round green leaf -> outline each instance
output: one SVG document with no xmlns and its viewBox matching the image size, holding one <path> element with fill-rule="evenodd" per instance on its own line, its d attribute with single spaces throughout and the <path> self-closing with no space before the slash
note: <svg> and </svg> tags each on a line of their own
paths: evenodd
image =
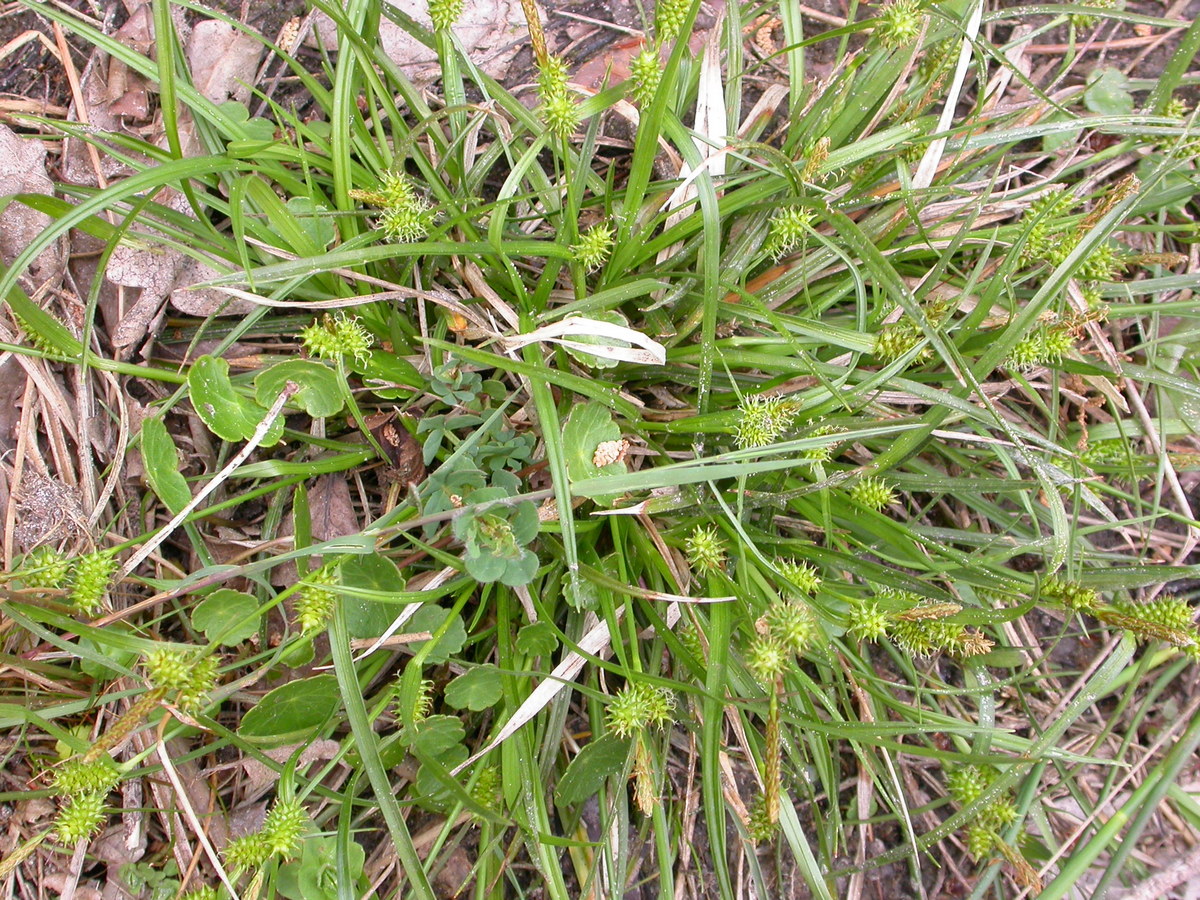
<svg viewBox="0 0 1200 900">
<path fill-rule="evenodd" d="M 325 365 L 308 360 L 296 359 L 277 363 L 261 371 L 254 379 L 257 400 L 260 405 L 270 406 L 290 381 L 300 386 L 300 390 L 292 397 L 291 404 L 302 409 L 314 418 L 330 417 L 340 412 L 345 404 L 337 373 Z"/>
<path fill-rule="evenodd" d="M 566 806 L 582 802 L 596 795 L 607 779 L 622 772 L 628 757 L 630 742 L 628 738 L 621 738 L 611 733 L 587 744 L 568 766 L 557 786 L 556 796 L 559 803 Z"/>
<path fill-rule="evenodd" d="M 178 514 L 193 498 L 181 471 L 179 453 L 161 417 L 155 416 L 144 421 L 141 430 L 141 447 L 147 480 L 154 492 L 173 514 Z"/>
<path fill-rule="evenodd" d="M 1106 67 L 1093 71 L 1088 78 L 1088 87 L 1084 96 L 1084 105 L 1092 112 L 1100 115 L 1111 116 L 1127 115 L 1133 112 L 1134 102 L 1129 80 L 1121 70 L 1113 67 Z"/>
<path fill-rule="evenodd" d="M 518 651 L 530 657 L 546 656 L 552 653 L 558 647 L 558 640 L 553 627 L 548 622 L 538 622 L 524 626 L 518 631 L 515 643 Z"/>
<path fill-rule="evenodd" d="M 562 438 L 569 479 L 575 481 L 606 475 L 625 474 L 627 470 L 623 461 L 616 461 L 603 466 L 597 466 L 594 461 L 598 449 L 604 444 L 621 440 L 621 433 L 608 408 L 598 403 L 587 403 L 574 409 L 564 425 Z M 617 495 L 592 498 L 600 505 L 609 506 L 615 501 Z"/>
<path fill-rule="evenodd" d="M 278 746 L 307 740 L 337 712 L 341 702 L 336 676 L 329 674 L 323 674 L 287 683 L 271 691 L 246 712 L 237 731 L 241 738 L 261 746 Z"/>
<path fill-rule="evenodd" d="M 405 590 L 405 582 L 394 562 L 378 553 L 349 558 L 339 569 L 340 583 L 349 588 L 385 593 L 399 593 Z M 352 638 L 376 638 L 383 634 L 395 619 L 399 610 L 399 606 L 346 594 L 342 599 L 345 606 L 348 630 Z"/>
<path fill-rule="evenodd" d="M 236 646 L 257 633 L 259 624 L 259 609 L 257 599 L 250 594 L 229 589 L 219 589 L 206 597 L 192 610 L 192 622 L 194 627 L 203 632 L 210 642 L 218 642 L 225 646 Z"/>
<path fill-rule="evenodd" d="M 252 437 L 267 411 L 235 391 L 229 375 L 229 365 L 225 360 L 205 355 L 194 363 L 188 374 L 189 397 L 199 417 L 213 433 L 230 442 L 244 441 Z M 283 421 L 281 416 L 273 422 L 262 442 L 263 447 L 273 445 L 280 440 L 283 430 Z"/>
<path fill-rule="evenodd" d="M 502 697 L 502 687 L 499 669 L 488 663 L 469 670 L 451 681 L 445 688 L 444 697 L 447 703 L 454 708 L 480 711 L 495 705 Z"/>
<path fill-rule="evenodd" d="M 460 651 L 465 643 L 467 636 L 461 617 L 455 613 L 440 638 L 435 637 L 435 645 L 424 660 L 428 664 L 437 664 L 447 661 L 450 656 Z M 450 611 L 435 605 L 427 605 L 416 612 L 406 625 L 406 629 L 412 632 L 430 632 L 436 635 L 438 631 L 451 615 Z M 415 651 L 424 646 L 428 641 L 416 641 L 411 645 Z"/>
</svg>

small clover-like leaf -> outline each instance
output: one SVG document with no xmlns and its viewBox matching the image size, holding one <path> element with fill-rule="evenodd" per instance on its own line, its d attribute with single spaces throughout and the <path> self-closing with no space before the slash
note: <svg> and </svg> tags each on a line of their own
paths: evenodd
<svg viewBox="0 0 1200 900">
<path fill-rule="evenodd" d="M 203 632 L 210 642 L 214 641 L 226 646 L 235 646 L 250 638 L 259 630 L 258 601 L 250 594 L 229 589 L 220 589 L 205 597 L 192 611 L 192 625 Z"/>
<path fill-rule="evenodd" d="M 471 669 L 456 678 L 446 686 L 444 696 L 447 703 L 454 708 L 478 711 L 491 707 L 499 701 L 502 695 L 502 686 L 499 675 L 500 671 L 494 665 L 486 664 Z"/>
<path fill-rule="evenodd" d="M 1127 76 L 1115 67 L 1104 67 L 1091 73 L 1088 78 L 1088 87 L 1084 96 L 1084 103 L 1088 110 L 1099 115 L 1118 116 L 1127 115 L 1133 112 L 1134 102 Z"/>
<path fill-rule="evenodd" d="M 612 474 L 625 474 L 627 470 L 622 455 L 614 456 L 611 462 L 601 466 L 596 462 L 604 462 L 605 456 L 597 457 L 597 452 L 622 441 L 621 431 L 608 408 L 598 403 L 588 403 L 573 409 L 563 428 L 563 440 L 568 474 L 572 482 Z M 595 498 L 596 502 L 607 506 L 616 500 L 616 495 Z"/>
<path fill-rule="evenodd" d="M 261 405 L 269 406 L 290 381 L 300 387 L 290 402 L 314 418 L 327 418 L 340 412 L 344 405 L 343 393 L 339 384 L 337 374 L 329 367 L 313 361 L 296 359 L 277 363 L 261 371 L 255 378 L 256 401 Z"/>
<path fill-rule="evenodd" d="M 236 391 L 229 376 L 229 363 L 223 359 L 206 356 L 197 359 L 188 373 L 189 396 L 196 412 L 208 428 L 224 440 L 234 442 L 247 440 L 252 437 L 265 416 L 266 409 L 254 403 Z M 281 439 L 284 421 L 280 417 L 271 424 L 262 442 L 263 447 L 273 445 Z"/>
<path fill-rule="evenodd" d="M 523 627 L 518 631 L 515 643 L 518 651 L 530 657 L 545 656 L 553 652 L 558 646 L 558 640 L 554 632 L 553 626 L 546 622 L 536 622 Z"/>
</svg>

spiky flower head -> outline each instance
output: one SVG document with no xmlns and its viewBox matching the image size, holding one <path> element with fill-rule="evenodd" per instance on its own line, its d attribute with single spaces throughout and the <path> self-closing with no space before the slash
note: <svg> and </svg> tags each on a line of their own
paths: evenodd
<svg viewBox="0 0 1200 900">
<path fill-rule="evenodd" d="M 1097 593 L 1094 589 L 1086 588 L 1077 582 L 1066 581 L 1057 576 L 1053 576 L 1044 580 L 1041 585 L 1040 595 L 1043 599 L 1059 602 L 1069 609 L 1082 612 L 1093 612 L 1100 602 Z"/>
<path fill-rule="evenodd" d="M 771 818 L 766 797 L 760 794 L 755 800 L 749 811 L 749 815 L 746 827 L 751 840 L 756 843 L 764 843 L 774 839 L 779 830 L 779 823 Z"/>
<path fill-rule="evenodd" d="M 336 575 L 330 567 L 322 567 L 311 572 L 306 576 L 295 603 L 297 622 L 302 632 L 307 633 L 324 628 L 331 618 L 337 601 L 337 593 L 331 588 L 336 582 Z"/>
<path fill-rule="evenodd" d="M 56 793 L 69 797 L 87 793 L 107 795 L 120 779 L 120 773 L 110 757 L 106 756 L 94 760 L 86 761 L 78 757 L 67 760 L 53 772 L 53 788 Z"/>
<path fill-rule="evenodd" d="M 610 702 L 606 714 L 607 727 L 621 738 L 629 737 L 643 729 L 663 726 L 673 720 L 674 698 L 668 689 L 638 681 L 634 681 L 627 684 Z"/>
<path fill-rule="evenodd" d="M 92 616 L 101 611 L 113 577 L 117 568 L 114 550 L 107 549 L 93 552 L 77 558 L 72 567 L 70 601 L 75 608 L 84 615 Z"/>
<path fill-rule="evenodd" d="M 433 225 L 433 207 L 417 190 L 411 179 L 402 172 L 390 172 L 384 175 L 380 189 L 373 191 L 351 189 L 348 193 L 352 198 L 362 200 L 381 208 L 377 226 L 387 240 L 395 242 L 411 242 L 423 238 Z"/>
<path fill-rule="evenodd" d="M 1041 324 L 1019 341 L 1012 349 L 1005 363 L 1010 368 L 1021 371 L 1026 371 L 1042 366 L 1056 365 L 1075 348 L 1075 338 L 1073 330 L 1068 323 L 1059 322 L 1051 324 Z"/>
<path fill-rule="evenodd" d="M 162 687 L 175 692 L 175 703 L 183 712 L 194 712 L 201 708 L 216 683 L 218 666 L 218 658 L 211 655 L 197 658 L 194 654 L 163 646 L 151 652 L 145 659 L 148 680 L 156 687 Z"/>
<path fill-rule="evenodd" d="M 1106 241 L 1097 245 L 1082 261 L 1077 272 L 1077 277 L 1085 281 L 1106 282 L 1114 281 L 1117 275 L 1124 267 L 1124 263 L 1118 256 L 1116 248 L 1110 243 Z"/>
<path fill-rule="evenodd" d="M 921 32 L 925 17 L 921 0 L 893 0 L 880 10 L 879 21 L 875 28 L 874 35 L 881 45 L 887 48 L 896 48 L 914 44 Z"/>
<path fill-rule="evenodd" d="M 805 459 L 817 462 L 826 462 L 832 457 L 834 442 L 811 447 L 802 451 L 801 456 Z M 811 431 L 808 437 L 815 438 L 838 434 L 846 431 L 842 426 L 831 424 L 825 424 L 817 427 Z"/>
<path fill-rule="evenodd" d="M 946 774 L 946 787 L 951 796 L 960 806 L 965 807 L 975 802 L 979 799 L 994 780 L 992 773 L 977 766 L 970 765 L 952 767 Z"/>
<path fill-rule="evenodd" d="M 565 61 L 560 57 L 548 55 L 544 61 L 540 63 L 537 79 L 542 104 L 539 110 L 542 118 L 551 132 L 562 139 L 572 135 L 579 124 L 580 114 L 578 105 L 570 93 L 567 86 L 568 73 Z"/>
<path fill-rule="evenodd" d="M 793 586 L 805 594 L 814 596 L 823 581 L 816 568 L 805 562 L 792 559 L 780 559 L 775 561 L 775 566 L 782 576 Z"/>
<path fill-rule="evenodd" d="M 897 498 L 893 488 L 880 478 L 873 476 L 867 476 L 862 478 L 851 488 L 850 495 L 854 501 L 872 510 L 882 510 Z"/>
<path fill-rule="evenodd" d="M 657 49 L 647 45 L 630 63 L 630 93 L 633 100 L 640 106 L 648 105 L 653 99 L 658 90 L 662 76 L 662 68 Z"/>
<path fill-rule="evenodd" d="M 1022 218 L 1022 222 L 1027 224 L 1027 231 L 1021 253 L 1021 261 L 1026 264 L 1047 260 L 1054 251 L 1065 242 L 1055 234 L 1063 228 L 1063 219 L 1070 214 L 1078 201 L 1074 194 L 1066 190 L 1043 195 L 1031 203 L 1028 210 Z"/>
<path fill-rule="evenodd" d="M 792 427 L 799 412 L 799 406 L 795 401 L 779 396 L 769 397 L 756 395 L 743 398 L 739 408 L 739 418 L 735 439 L 739 448 L 747 449 L 765 446 L 775 442 Z"/>
<path fill-rule="evenodd" d="M 923 341 L 924 335 L 917 323 L 907 316 L 903 316 L 898 320 L 882 325 L 876 333 L 872 353 L 886 363 L 890 363 L 906 355 Z M 932 348 L 926 346 L 915 356 L 914 361 L 920 363 L 933 357 Z"/>
<path fill-rule="evenodd" d="M 855 639 L 873 642 L 877 642 L 887 635 L 892 621 L 891 616 L 880 608 L 877 602 L 873 600 L 852 604 L 848 611 L 848 631 Z"/>
<path fill-rule="evenodd" d="M 223 853 L 227 867 L 234 871 L 246 871 L 256 869 L 268 860 L 272 852 L 261 832 L 236 838 L 230 841 L 226 846 Z"/>
<path fill-rule="evenodd" d="M 297 800 L 278 801 L 268 813 L 263 824 L 262 835 L 270 854 L 286 859 L 295 856 L 300 847 L 301 840 L 307 830 L 309 823 L 309 817 Z"/>
<path fill-rule="evenodd" d="M 964 630 L 961 625 L 941 620 L 921 620 L 913 621 L 899 620 L 893 625 L 890 632 L 891 638 L 898 648 L 910 656 L 923 657 L 952 650 L 961 639 Z"/>
<path fill-rule="evenodd" d="M 767 686 L 773 685 L 776 679 L 784 673 L 792 662 L 792 654 L 782 641 L 770 633 L 757 635 L 748 646 L 745 659 L 747 668 L 760 683 Z"/>
<path fill-rule="evenodd" d="M 36 548 L 27 555 L 21 565 L 19 572 L 22 581 L 27 587 L 39 589 L 58 589 L 66 584 L 71 568 L 70 563 L 61 553 L 51 546 L 44 545 Z"/>
<path fill-rule="evenodd" d="M 571 251 L 575 258 L 588 273 L 594 272 L 602 267 L 608 259 L 613 247 L 613 230 L 609 225 L 601 223 L 593 226 L 581 235 L 579 241 L 571 246 Z"/>
<path fill-rule="evenodd" d="M 357 316 L 348 316 L 340 311 L 335 314 L 327 314 L 300 331 L 301 345 L 310 357 L 332 359 L 350 357 L 361 364 L 369 358 L 369 350 L 373 342 L 373 337 Z"/>
<path fill-rule="evenodd" d="M 429 0 L 428 9 L 431 21 L 436 31 L 445 31 L 455 24 L 461 16 L 463 11 L 463 0 Z"/>
<path fill-rule="evenodd" d="M 105 819 L 105 795 L 97 792 L 88 792 L 73 795 L 67 806 L 60 811 L 54 829 L 54 834 L 57 841 L 65 846 L 69 846 L 90 838 L 102 827 Z"/>
<path fill-rule="evenodd" d="M 656 7 L 655 24 L 655 32 L 657 40 L 660 44 L 670 44 L 678 38 L 691 6 L 691 0 L 659 0 Z"/>
<path fill-rule="evenodd" d="M 764 249 L 768 256 L 777 259 L 791 252 L 804 242 L 815 218 L 813 211 L 802 207 L 793 205 L 784 207 L 772 216 L 769 223 L 768 238 Z"/>
<path fill-rule="evenodd" d="M 205 885 L 189 891 L 183 896 L 183 900 L 218 900 L 219 896 L 217 889 L 209 885 Z"/>
<path fill-rule="evenodd" d="M 820 627 L 815 614 L 807 604 L 800 602 L 780 602 L 771 604 L 763 618 L 768 632 L 782 643 L 786 649 L 795 654 L 800 654 L 812 645 L 820 633 Z"/>
<path fill-rule="evenodd" d="M 726 558 L 726 544 L 716 526 L 697 526 L 685 542 L 685 551 L 692 567 L 699 572 L 704 573 L 717 572 L 723 568 Z"/>
</svg>

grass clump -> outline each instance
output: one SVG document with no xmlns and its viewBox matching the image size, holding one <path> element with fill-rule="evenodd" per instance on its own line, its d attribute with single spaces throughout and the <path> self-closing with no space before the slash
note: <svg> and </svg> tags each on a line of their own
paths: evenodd
<svg viewBox="0 0 1200 900">
<path fill-rule="evenodd" d="M 133 784 L 150 785 L 148 872 L 178 895 L 570 897 L 619 892 L 653 871 L 662 896 L 778 896 L 788 884 L 827 898 L 877 876 L 905 895 L 1065 896 L 1084 871 L 1102 887 L 1147 876 L 1137 847 L 1160 805 L 1195 827 L 1193 806 L 1171 786 L 1200 739 L 1194 703 L 1174 693 L 1198 651 L 1190 588 L 1197 521 L 1180 469 L 1197 455 L 1192 282 L 1177 267 L 1196 237 L 1192 125 L 1167 106 L 1187 67 L 1172 62 L 1159 88 L 1102 75 L 1067 91 L 1009 68 L 1033 33 L 998 27 L 1000 14 L 896 0 L 828 32 L 810 31 L 790 7 L 732 9 L 694 54 L 695 3 L 660 2 L 629 62 L 630 82 L 586 88 L 530 10 L 531 71 L 503 85 L 484 73 L 452 32 L 463 4 L 434 3 L 431 34 L 398 18 L 437 55 L 440 79 L 419 89 L 381 50 L 379 5 L 324 6 L 340 42 L 318 55 L 260 42 L 288 93 L 264 78 L 245 99 L 211 101 L 179 52 L 169 3 L 155 4 L 156 53 L 145 55 L 64 8 L 45 10 L 79 44 L 107 52 L 158 96 L 167 145 L 45 118 L 22 119 L 28 139 L 80 142 L 122 174 L 7 201 L 50 222 L 0 277 L 13 353 L 73 400 L 37 408 L 19 465 L 60 487 L 35 493 L 27 480 L 7 575 L 0 716 L 10 736 L 8 802 L 29 804 L 43 788 L 64 799 L 54 821 L 31 819 L 3 873 L 59 865 L 58 851 L 101 834 Z M 148 318 L 137 366 L 101 314 L 118 266 L 81 278 L 82 308 L 57 288 L 30 296 L 27 272 L 46 248 L 85 233 L 107 262 L 131 251 L 197 274 L 161 329 Z M 1099 156 L 1062 149 L 1092 129 L 1112 141 Z M 252 805 L 263 826 L 231 836 L 232 810 Z"/>
</svg>

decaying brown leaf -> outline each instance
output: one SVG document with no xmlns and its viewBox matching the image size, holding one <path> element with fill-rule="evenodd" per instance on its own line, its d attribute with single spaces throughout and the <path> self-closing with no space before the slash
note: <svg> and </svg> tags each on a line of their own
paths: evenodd
<svg viewBox="0 0 1200 900">
<path fill-rule="evenodd" d="M 342 475 L 331 474 L 319 477 L 310 489 L 308 498 L 311 515 L 311 533 L 314 541 L 324 541 L 358 532 L 361 527 L 355 514 L 348 483 Z"/>
<path fill-rule="evenodd" d="M 519 0 L 479 0 L 465 5 L 463 12 L 453 30 L 473 62 L 486 74 L 498 80 L 504 79 L 514 58 L 528 43 L 528 30 Z M 415 84 L 429 83 L 442 76 L 436 53 L 385 16 L 380 19 L 379 38 L 384 52 Z M 338 42 L 336 26 L 326 14 L 316 13 L 307 44 L 336 52 Z M 386 0 L 390 5 L 428 28 L 432 28 L 427 0 Z"/>
<path fill-rule="evenodd" d="M 0 197 L 23 193 L 53 195 L 53 184 L 45 172 L 46 148 L 36 139 L 20 137 L 5 125 L 0 124 Z M 20 203 L 10 203 L 0 215 L 0 254 L 8 266 L 28 244 L 50 224 L 51 217 Z M 57 242 L 39 255 L 27 272 L 35 285 L 59 274 L 64 263 L 64 253 L 60 243 Z"/>
</svg>

